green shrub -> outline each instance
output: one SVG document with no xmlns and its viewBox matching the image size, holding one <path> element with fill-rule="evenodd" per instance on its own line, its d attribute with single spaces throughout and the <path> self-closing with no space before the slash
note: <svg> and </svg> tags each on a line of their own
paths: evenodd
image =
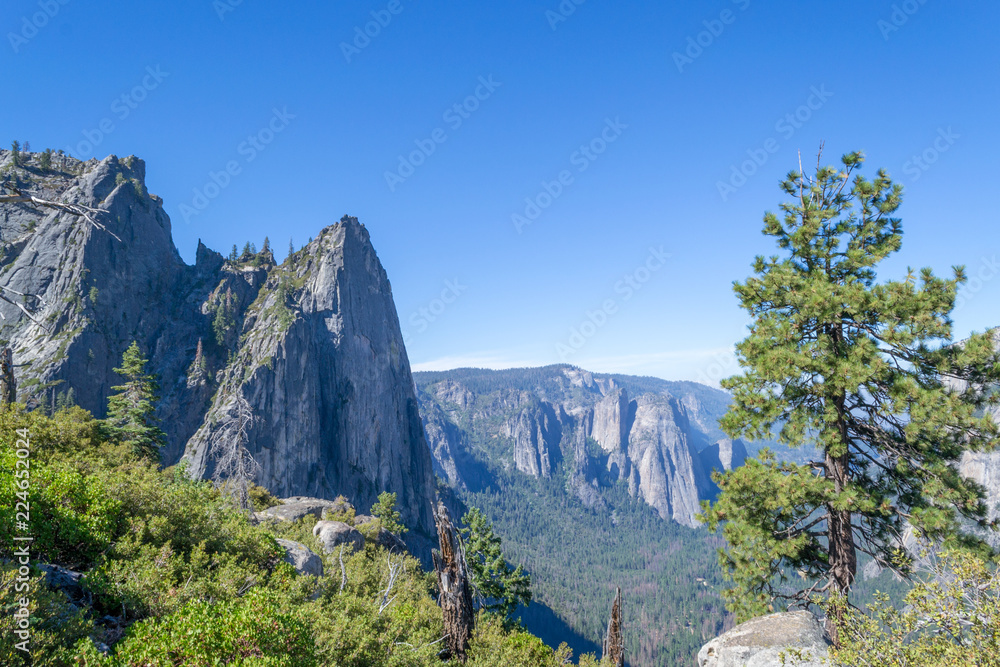
<svg viewBox="0 0 1000 667">
<path fill-rule="evenodd" d="M 70 604 L 63 593 L 49 589 L 38 576 L 31 576 L 26 592 L 15 589 L 17 570 L 13 565 L 1 564 L 0 569 L 0 651 L 0 664 L 10 667 L 27 666 L 59 666 L 72 664 L 72 648 L 81 638 L 90 643 L 88 635 L 93 629 L 93 624 L 80 609 Z M 29 600 L 30 655 L 16 649 L 16 644 L 21 641 L 14 633 L 16 621 L 12 614 L 19 608 L 18 600 L 23 597 Z"/>
<path fill-rule="evenodd" d="M 844 616 L 838 627 L 840 645 L 832 657 L 841 664 L 862 667 L 903 667 L 909 665 L 928 667 L 946 667 L 962 665 L 993 667 L 1000 665 L 1000 579 L 996 567 L 969 553 L 953 551 L 944 553 L 931 569 L 929 581 L 917 582 L 905 598 L 903 609 L 894 608 L 886 594 L 877 594 L 865 613 L 845 606 L 842 600 L 834 600 L 827 613 Z"/>
<path fill-rule="evenodd" d="M 165 615 L 191 600 L 211 599 L 220 600 L 232 599 L 249 588 L 265 584 L 269 574 L 284 553 L 272 537 L 255 526 L 208 482 L 190 480 L 181 470 L 168 475 L 154 473 L 122 486 L 118 491 L 127 517 L 127 528 L 104 559 L 88 577 L 88 586 L 94 593 L 99 605 L 109 610 L 125 608 L 129 616 Z"/>
<path fill-rule="evenodd" d="M 242 598 L 214 603 L 202 601 L 191 602 L 167 617 L 149 619 L 135 624 L 115 649 L 113 656 L 103 659 L 91 648 L 82 644 L 78 650 L 81 664 L 114 667 L 136 667 L 148 665 L 162 665 L 200 667 L 211 665 L 239 664 L 249 667 L 309 667 L 318 665 L 308 617 L 304 610 L 284 603 L 274 594 L 261 591 L 252 591 Z"/>
<path fill-rule="evenodd" d="M 506 629 L 502 618 L 496 615 L 482 614 L 478 615 L 476 628 L 470 640 L 467 667 L 560 667 L 570 661 L 571 651 L 566 644 L 562 644 L 557 650 L 553 650 L 536 637 L 519 628 Z M 594 663 L 587 655 L 583 664 Z"/>
<path fill-rule="evenodd" d="M 340 591 L 341 573 L 338 554 L 332 554 L 326 558 L 326 586 L 315 621 L 315 634 L 319 653 L 324 663 L 341 667 L 403 667 L 441 664 L 437 656 L 442 647 L 443 626 L 441 612 L 430 596 L 429 581 L 420 570 L 419 562 L 407 555 L 392 556 L 383 548 L 372 546 L 356 553 L 345 551 L 344 560 L 347 583 Z M 386 595 L 392 569 L 398 573 L 391 589 Z"/>
<path fill-rule="evenodd" d="M 254 511 L 259 511 L 282 504 L 280 499 L 270 493 L 270 491 L 264 487 L 252 483 L 248 488 L 248 492 Z"/>
</svg>

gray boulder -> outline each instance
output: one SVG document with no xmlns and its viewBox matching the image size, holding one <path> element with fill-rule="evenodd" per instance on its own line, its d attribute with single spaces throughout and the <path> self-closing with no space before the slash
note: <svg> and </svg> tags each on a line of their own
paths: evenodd
<svg viewBox="0 0 1000 667">
<path fill-rule="evenodd" d="M 313 530 L 313 534 L 319 542 L 325 553 L 333 553 L 342 543 L 357 549 L 361 549 L 364 545 L 364 537 L 357 529 L 341 521 L 318 521 Z"/>
<path fill-rule="evenodd" d="M 739 625 L 704 645 L 697 655 L 697 667 L 819 667 L 823 665 L 829 667 L 828 656 L 829 642 L 820 621 L 807 610 L 772 614 L 752 619 Z"/>
<path fill-rule="evenodd" d="M 403 540 L 386 529 L 380 527 L 377 533 L 373 534 L 370 539 L 379 545 L 391 551 L 406 551 L 406 546 Z M 374 517 L 367 515 L 357 515 L 354 520 L 355 526 L 363 526 L 376 520 Z"/>
<path fill-rule="evenodd" d="M 278 544 L 285 550 L 285 556 L 283 560 L 293 566 L 299 574 L 310 575 L 318 577 L 322 576 L 324 571 L 322 559 L 303 544 L 289 540 L 277 539 Z"/>
<path fill-rule="evenodd" d="M 331 501 L 323 499 L 300 496 L 282 499 L 283 504 L 268 508 L 256 513 L 257 521 L 295 521 L 311 514 L 318 518 L 322 518 L 324 512 L 336 512 L 351 507 L 346 501 Z"/>
<path fill-rule="evenodd" d="M 50 588 L 63 591 L 71 601 L 76 601 L 80 600 L 85 596 L 81 584 L 83 574 L 60 566 L 42 563 L 39 563 L 34 566 L 44 574 L 45 582 Z"/>
</svg>

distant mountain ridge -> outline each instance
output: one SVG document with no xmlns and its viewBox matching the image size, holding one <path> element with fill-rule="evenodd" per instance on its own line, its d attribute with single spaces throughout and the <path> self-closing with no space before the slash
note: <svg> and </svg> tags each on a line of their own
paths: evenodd
<svg viewBox="0 0 1000 667">
<path fill-rule="evenodd" d="M 632 498 L 640 498 L 663 518 L 694 528 L 700 501 L 714 498 L 717 489 L 711 479 L 712 469 L 725 470 L 742 464 L 748 453 L 744 443 L 727 439 L 716 424 L 728 406 L 728 394 L 694 382 L 672 382 L 654 378 L 592 373 L 566 364 L 538 368 L 495 371 L 475 369 L 415 373 L 425 428 L 437 472 L 454 486 L 467 486 L 479 477 L 477 465 L 485 457 L 506 463 L 527 476 L 550 478 L 559 463 L 564 463 L 568 483 L 586 506 L 601 502 L 599 489 L 624 481 Z"/>
</svg>

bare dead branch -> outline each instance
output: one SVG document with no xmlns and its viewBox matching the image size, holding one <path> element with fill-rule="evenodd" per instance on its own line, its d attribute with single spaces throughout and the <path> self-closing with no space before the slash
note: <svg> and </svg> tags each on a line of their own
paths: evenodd
<svg viewBox="0 0 1000 667">
<path fill-rule="evenodd" d="M 22 203 L 60 211 L 83 218 L 95 228 L 108 233 L 121 243 L 120 238 L 97 220 L 98 216 L 107 212 L 103 209 L 94 208 L 80 204 L 67 204 L 44 199 L 24 192 L 10 184 L 6 184 L 7 189 L 13 192 L 13 195 L 0 195 L 0 204 L 4 203 L 13 204 Z"/>
</svg>

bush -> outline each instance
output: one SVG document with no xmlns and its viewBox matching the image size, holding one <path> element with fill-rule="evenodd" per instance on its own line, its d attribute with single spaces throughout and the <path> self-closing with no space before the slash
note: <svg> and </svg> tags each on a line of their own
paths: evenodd
<svg viewBox="0 0 1000 667">
<path fill-rule="evenodd" d="M 159 616 L 169 613 L 191 600 L 227 600 L 254 586 L 263 585 L 284 553 L 272 537 L 255 526 L 208 482 L 191 480 L 180 470 L 167 475 L 152 472 L 138 479 L 134 476 L 117 490 L 127 517 L 127 527 L 107 556 L 88 577 L 88 586 L 95 594 L 98 605 L 111 611 L 125 607 L 131 617 Z"/>
<path fill-rule="evenodd" d="M 564 642 L 556 651 L 547 646 L 538 638 L 519 628 L 507 629 L 504 624 L 503 619 L 496 615 L 481 613 L 477 619 L 477 624 L 471 640 L 468 655 L 467 667 L 560 667 L 568 663 L 571 657 L 571 651 Z M 595 664 L 591 656 L 584 656 L 583 665 Z"/>
<path fill-rule="evenodd" d="M 252 483 L 248 488 L 248 494 L 254 510 L 259 511 L 282 504 L 280 499 L 275 496 L 267 489 L 261 486 Z"/>
<path fill-rule="evenodd" d="M 847 607 L 842 600 L 834 600 L 829 611 L 830 615 L 843 614 L 845 618 L 838 627 L 840 646 L 833 653 L 833 658 L 841 664 L 863 667 L 890 667 L 913 665 L 940 667 L 959 665 L 1000 666 L 1000 578 L 995 567 L 968 552 L 946 551 L 932 568 L 930 580 L 916 583 L 904 600 L 905 607 L 901 610 L 891 605 L 887 595 L 877 594 L 874 602 L 868 605 L 866 613 Z"/>
<path fill-rule="evenodd" d="M 0 413 L 0 514 L 15 518 L 18 503 L 26 500 L 30 507 L 29 529 L 18 533 L 34 536 L 31 555 L 37 559 L 61 563 L 74 569 L 90 565 L 108 548 L 122 524 L 123 517 L 121 504 L 107 478 L 90 477 L 70 460 L 58 457 L 60 453 L 72 451 L 80 455 L 84 469 L 97 448 L 97 423 L 84 411 L 76 407 L 60 412 L 53 418 L 45 417 L 40 411 L 26 413 L 18 407 Z M 10 557 L 15 526 L 12 520 L 0 523 L 0 555 Z M 18 431 L 23 429 L 31 435 L 28 458 L 18 457 Z"/>
<path fill-rule="evenodd" d="M 374 666 L 397 667 L 441 664 L 437 656 L 442 647 L 443 625 L 440 610 L 430 596 L 429 579 L 423 575 L 418 562 L 409 555 L 390 555 L 385 549 L 369 545 L 365 550 L 344 555 L 347 584 L 340 591 L 341 571 L 337 554 L 326 557 L 326 587 L 315 624 L 317 646 L 324 663 L 346 667 L 365 667 Z M 390 573 L 395 567 L 396 577 L 389 591 Z"/>
<path fill-rule="evenodd" d="M 16 566 L 0 564 L 0 664 L 11 667 L 34 665 L 39 666 L 59 666 L 72 664 L 72 648 L 81 638 L 89 643 L 88 635 L 93 629 L 93 624 L 80 609 L 70 604 L 63 593 L 50 590 L 37 575 L 30 577 L 27 591 L 18 591 L 15 587 L 17 572 Z M 19 608 L 18 600 L 23 597 L 29 600 L 30 654 L 26 654 L 14 647 L 20 640 L 14 633 L 16 622 L 12 614 Z"/>
<path fill-rule="evenodd" d="M 207 665 L 237 664 L 252 667 L 310 667 L 318 664 L 308 619 L 303 609 L 283 604 L 275 594 L 253 590 L 243 598 L 216 603 L 201 601 L 191 602 L 170 616 L 143 621 L 132 626 L 128 634 L 117 646 L 112 657 L 103 658 L 90 646 L 82 643 L 78 649 L 79 664 L 118 667 L 157 665 L 201 667 Z"/>
</svg>

